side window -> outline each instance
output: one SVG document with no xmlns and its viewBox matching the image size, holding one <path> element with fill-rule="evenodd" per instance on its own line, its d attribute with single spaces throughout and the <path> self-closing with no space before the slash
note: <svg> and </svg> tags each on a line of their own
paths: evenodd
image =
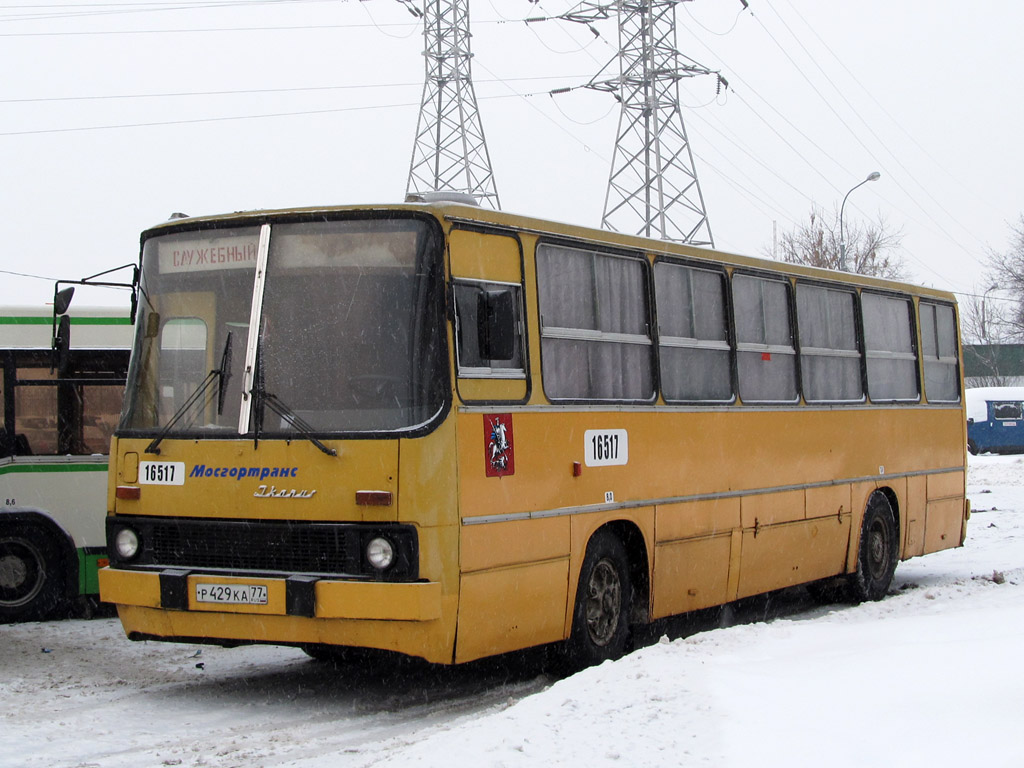
<svg viewBox="0 0 1024 768">
<path fill-rule="evenodd" d="M 15 399 L 16 403 L 15 418 L 17 437 L 17 452 L 22 455 L 54 455 L 58 454 L 57 391 L 57 376 L 47 367 L 19 366 Z"/>
<path fill-rule="evenodd" d="M 479 281 L 459 280 L 453 282 L 456 319 L 456 342 L 459 377 L 523 378 L 525 374 L 523 361 L 521 289 L 519 285 Z"/>
<path fill-rule="evenodd" d="M 5 458 L 14 452 L 13 439 L 7 430 L 6 407 L 8 394 L 6 383 L 6 370 L 8 363 L 0 355 L 0 458 Z"/>
<path fill-rule="evenodd" d="M 996 402 L 992 404 L 994 420 L 1018 420 L 1022 419 L 1022 404 L 1019 402 Z"/>
<path fill-rule="evenodd" d="M 785 281 L 736 274 L 733 279 L 733 293 L 736 329 L 740 397 L 747 402 L 791 402 L 797 399 L 795 350 L 793 344 L 788 296 L 789 288 Z"/>
<path fill-rule="evenodd" d="M 802 388 L 807 401 L 859 401 L 863 399 L 863 389 L 861 373 L 861 356 L 858 348 L 855 315 L 855 296 L 853 292 L 800 283 L 797 286 L 797 312 L 800 344 Z"/>
<path fill-rule="evenodd" d="M 659 260 L 655 266 L 656 303 L 659 328 L 659 350 L 662 389 L 665 400 L 669 402 L 703 401 L 730 402 L 733 398 L 726 303 L 726 282 L 724 273 L 689 267 Z"/>
<path fill-rule="evenodd" d="M 919 394 L 916 355 L 914 346 L 911 307 L 909 299 L 886 296 L 864 291 L 861 296 L 866 358 L 868 393 L 872 400 L 878 402 L 903 400 L 910 401 L 918 399 Z"/>
<path fill-rule="evenodd" d="M 81 352 L 81 364 L 76 366 L 79 376 L 91 379 L 95 376 L 95 381 L 84 381 L 76 386 L 75 399 L 78 403 L 75 441 L 73 445 L 85 454 L 106 454 L 109 450 L 111 437 L 118 423 L 124 394 L 124 380 L 128 362 L 127 351 L 101 350 Z"/>
<path fill-rule="evenodd" d="M 654 398 L 653 345 L 649 326 L 645 272 L 646 262 L 640 259 L 600 253 L 574 248 L 542 244 L 537 249 L 538 288 L 541 319 L 541 346 L 544 388 L 550 399 L 564 399 L 648 401 Z"/>
<path fill-rule="evenodd" d="M 920 304 L 920 312 L 924 367 L 925 393 L 930 402 L 958 402 L 960 398 L 956 324 L 953 306 L 928 303 L 923 301 Z"/>
</svg>

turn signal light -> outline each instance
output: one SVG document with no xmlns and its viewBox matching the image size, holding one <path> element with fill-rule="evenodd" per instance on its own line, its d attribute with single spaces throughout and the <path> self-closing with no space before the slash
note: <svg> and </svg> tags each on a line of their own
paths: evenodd
<svg viewBox="0 0 1024 768">
<path fill-rule="evenodd" d="M 361 490 L 356 492 L 356 504 L 367 506 L 392 506 L 392 493 L 387 491 Z"/>
</svg>

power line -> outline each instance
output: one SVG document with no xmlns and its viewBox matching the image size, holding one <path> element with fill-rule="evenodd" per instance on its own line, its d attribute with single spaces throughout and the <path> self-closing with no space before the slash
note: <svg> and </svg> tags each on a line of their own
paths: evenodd
<svg viewBox="0 0 1024 768">
<path fill-rule="evenodd" d="M 0 136 L 21 136 L 86 132 L 93 131 L 165 126 L 222 122 L 238 120 L 252 120 L 283 117 L 304 116 L 408 107 L 418 107 L 419 103 L 408 103 L 362 106 L 288 112 L 267 113 L 263 114 L 186 119 L 103 125 L 0 132 Z"/>
<path fill-rule="evenodd" d="M 209 123 L 239 120 L 254 120 L 274 118 L 304 116 L 413 107 L 420 107 L 420 102 L 400 103 L 308 110 L 243 115 L 142 122 L 101 125 L 0 132 L 0 136 L 21 136 L 88 132 L 94 131 Z M 479 100 L 507 99 L 520 94 L 481 96 Z"/>
<path fill-rule="evenodd" d="M 818 70 L 825 78 L 852 113 L 902 171 L 908 179 L 912 180 L 950 220 L 955 221 L 954 217 L 931 193 L 926 186 L 917 181 L 913 174 L 887 145 L 876 132 L 874 128 L 849 101 L 843 91 L 835 84 L 779 13 L 769 5 L 772 10 L 786 29 Z M 905 194 L 917 203 L 918 208 L 938 227 L 943 234 L 965 251 L 970 251 L 963 244 L 958 242 L 945 228 L 942 224 L 932 216 L 902 184 L 898 176 L 892 176 L 895 182 Z M 851 134 L 858 135 L 851 130 Z"/>
<path fill-rule="evenodd" d="M 279 93 L 324 92 L 330 91 L 414 87 L 422 87 L 422 83 L 399 83 L 365 84 L 254 89 L 237 89 L 217 91 L 172 92 L 141 94 L 103 94 L 57 97 L 47 97 L 12 99 L 0 99 L 0 104 L 75 102 L 79 101 L 123 100 L 158 98 L 200 97 L 210 96 L 247 95 Z M 544 81 L 570 79 L 579 79 L 585 75 L 552 75 L 506 79 L 510 82 Z M 506 83 L 501 79 L 486 79 L 475 81 L 481 83 Z"/>
<path fill-rule="evenodd" d="M 95 10 L 48 12 L 0 16 L 0 21 L 37 21 L 61 19 L 77 19 L 101 16 L 131 15 L 164 11 L 184 11 L 255 6 L 272 6 L 305 3 L 320 3 L 331 2 L 337 0 L 239 0 L 239 2 L 227 2 L 223 0 L 213 0 L 206 2 L 185 2 L 167 3 L 160 3 L 159 7 L 155 7 L 137 4 L 128 4 L 127 7 L 121 4 L 44 6 L 64 8 L 97 8 Z M 33 8 L 37 6 L 11 6 L 16 9 Z M 351 0 L 340 0 L 345 3 Z"/>
</svg>

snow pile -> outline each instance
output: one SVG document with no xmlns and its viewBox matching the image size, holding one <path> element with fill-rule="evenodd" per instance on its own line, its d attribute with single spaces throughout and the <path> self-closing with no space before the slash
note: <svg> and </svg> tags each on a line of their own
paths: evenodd
<svg viewBox="0 0 1024 768">
<path fill-rule="evenodd" d="M 813 611 L 798 618 L 712 631 L 642 649 L 622 660 L 580 673 L 503 711 L 431 735 L 379 759 L 391 766 L 682 765 L 780 766 L 953 765 L 1018 766 L 1024 764 L 1024 744 L 1016 731 L 1024 711 L 1018 667 L 1024 635 L 1024 568 L 1002 570 L 1002 585 L 987 577 L 932 580 L 922 573 L 918 587 L 904 577 L 905 591 L 878 604 Z"/>
</svg>

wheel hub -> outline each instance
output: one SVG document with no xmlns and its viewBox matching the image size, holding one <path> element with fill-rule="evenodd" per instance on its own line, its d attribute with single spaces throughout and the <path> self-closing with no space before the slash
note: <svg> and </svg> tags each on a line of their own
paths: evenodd
<svg viewBox="0 0 1024 768">
<path fill-rule="evenodd" d="M 23 585 L 28 575 L 28 569 L 22 559 L 12 555 L 0 557 L 0 589 L 13 590 Z"/>
<path fill-rule="evenodd" d="M 11 606 L 24 605 L 35 597 L 42 590 L 43 582 L 41 572 L 36 565 L 38 559 L 34 557 L 37 553 L 32 549 L 18 541 L 0 543 L 0 604 Z"/>
<path fill-rule="evenodd" d="M 621 608 L 621 583 L 616 569 L 608 559 L 600 560 L 592 571 L 588 586 L 588 597 L 586 607 L 586 620 L 591 640 L 598 646 L 606 646 L 613 640 L 618 627 Z"/>
</svg>

